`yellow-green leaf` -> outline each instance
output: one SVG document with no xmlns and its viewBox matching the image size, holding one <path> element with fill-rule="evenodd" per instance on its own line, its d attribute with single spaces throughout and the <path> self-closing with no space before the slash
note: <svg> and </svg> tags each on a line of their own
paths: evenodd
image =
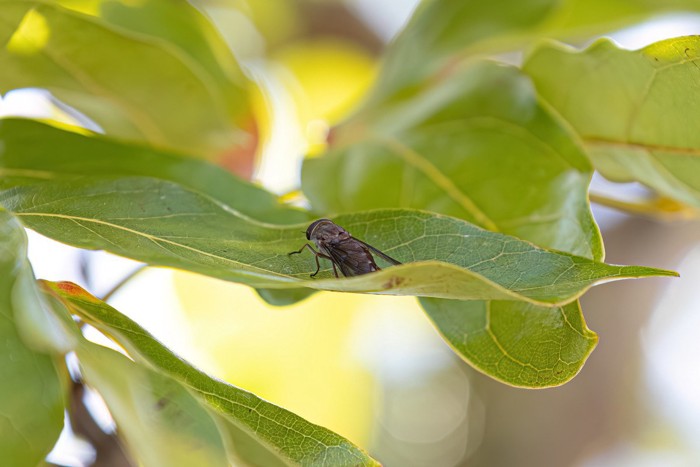
<svg viewBox="0 0 700 467">
<path fill-rule="evenodd" d="M 434 74 L 449 73 L 449 68 L 456 62 L 464 58 L 478 54 L 518 50 L 537 37 L 578 38 L 608 31 L 655 14 L 671 11 L 697 11 L 700 7 L 693 0 L 650 0 L 642 2 L 635 0 L 502 0 L 496 2 L 483 2 L 456 0 L 426 0 L 421 3 L 404 29 L 389 47 L 376 89 L 369 101 L 371 105 L 395 99 L 399 101 L 421 89 Z"/>
<path fill-rule="evenodd" d="M 61 6 L 94 16 L 110 25 L 166 42 L 168 47 L 175 47 L 186 56 L 191 68 L 201 74 L 207 75 L 206 80 L 213 82 L 214 91 L 219 94 L 232 119 L 238 123 L 251 118 L 246 93 L 248 82 L 234 56 L 216 29 L 206 17 L 190 3 L 185 1 L 165 2 L 161 0 L 142 0 L 135 2 L 125 2 L 121 0 L 81 0 L 77 2 L 70 0 L 58 0 Z"/>
<path fill-rule="evenodd" d="M 169 467 L 212 466 L 227 466 L 227 456 L 224 444 L 214 419 L 199 400 L 177 381 L 145 365 L 141 365 L 110 349 L 82 340 L 75 350 L 84 382 L 101 395 L 116 423 L 120 438 L 124 440 L 132 456 L 144 465 Z"/>
<path fill-rule="evenodd" d="M 352 233 L 406 264 L 387 268 L 375 273 L 349 278 L 334 279 L 328 269 L 317 280 L 307 277 L 316 269 L 313 255 L 287 256 L 305 242 L 304 230 L 307 225 L 281 226 L 258 222 L 209 198 L 170 182 L 144 177 L 118 178 L 101 177 L 14 187 L 0 194 L 0 203 L 20 218 L 25 225 L 52 238 L 81 248 L 102 249 L 151 264 L 186 269 L 226 280 L 241 282 L 257 288 L 293 288 L 306 287 L 321 290 L 428 296 L 441 298 L 519 300 L 549 306 L 569 303 L 596 283 L 625 278 L 676 274 L 667 271 L 637 266 L 613 266 L 569 254 L 546 250 L 510 236 L 486 231 L 459 219 L 407 209 L 381 210 L 338 216 L 335 221 Z"/>
<path fill-rule="evenodd" d="M 334 466 L 339 465 L 374 466 L 380 465 L 362 450 L 340 436 L 322 427 L 315 425 L 284 409 L 273 405 L 248 392 L 206 375 L 170 351 L 136 323 L 74 284 L 45 282 L 46 286 L 74 313 L 110 337 L 124 348 L 138 363 L 145 364 L 178 381 L 194 393 L 208 408 L 219 422 L 220 430 L 225 433 L 232 457 L 243 463 L 257 465 L 262 461 L 266 465 Z M 100 368 L 101 362 L 91 360 L 95 371 Z M 119 384 L 112 379 L 109 384 Z"/>
<path fill-rule="evenodd" d="M 199 71 L 199 66 L 176 48 L 161 40 L 109 25 L 97 18 L 62 8 L 54 3 L 35 1 L 0 1 L 0 42 L 5 45 L 0 51 L 0 67 L 2 74 L 0 94 L 16 88 L 35 87 L 48 89 L 58 98 L 81 111 L 94 120 L 109 134 L 122 138 L 145 141 L 155 146 L 175 149 L 202 157 L 215 157 L 237 145 L 245 144 L 249 136 L 234 125 L 215 81 Z"/>
<path fill-rule="evenodd" d="M 63 428 L 64 408 L 64 391 L 57 366 L 51 357 L 35 349 L 31 344 L 36 342 L 27 338 L 18 325 L 18 316 L 28 311 L 21 308 L 26 303 L 24 295 L 31 292 L 23 287 L 23 277 L 32 274 L 26 255 L 26 236 L 20 223 L 8 212 L 0 209 L 0 349 L 0 440 L 0 451 L 3 465 L 34 466 L 39 464 L 52 448 Z M 41 327 L 45 323 L 35 323 L 34 326 Z"/>
<path fill-rule="evenodd" d="M 305 160 L 303 171 L 303 189 L 315 209 L 321 212 L 348 212 L 365 209 L 407 207 L 429 210 L 465 219 L 484 228 L 534 240 L 540 245 L 600 260 L 603 256 L 602 241 L 589 207 L 587 192 L 592 174 L 592 167 L 571 132 L 540 103 L 529 78 L 514 67 L 483 61 L 467 66 L 414 97 L 397 104 L 368 109 L 346 124 L 334 130 L 335 146 L 323 157 Z"/>
<path fill-rule="evenodd" d="M 697 62 L 700 57 L 700 39 L 696 36 L 666 40 L 636 51 L 623 50 L 604 38 L 582 51 L 552 43 L 542 45 L 530 55 L 523 69 L 533 78 L 539 92 L 577 131 L 596 168 L 605 176 L 616 181 L 639 181 L 668 197 L 700 209 L 700 137 L 692 117 L 700 112 L 700 103 L 691 96 L 700 75 Z"/>
<path fill-rule="evenodd" d="M 143 146 L 118 141 L 95 134 L 85 135 L 58 129 L 36 121 L 21 119 L 0 119 L 0 189 L 21 185 L 37 184 L 45 182 L 76 179 L 81 177 L 146 176 L 174 182 L 208 197 L 225 207 L 246 216 L 269 223 L 286 224 L 304 222 L 310 219 L 309 214 L 301 210 L 283 206 L 273 194 L 235 176 L 218 166 L 188 157 Z"/>
<path fill-rule="evenodd" d="M 304 167 L 303 188 L 317 210 L 336 212 L 396 206 L 426 209 L 466 219 L 493 230 L 499 230 L 542 245 L 600 260 L 603 256 L 602 242 L 586 198 L 593 170 L 571 132 L 539 101 L 528 78 L 515 68 L 488 62 L 480 62 L 454 70 L 448 77 L 431 82 L 411 97 L 403 96 L 400 102 L 366 107 L 357 117 L 333 131 L 338 146 L 322 158 L 306 160 Z M 440 333 L 459 355 L 480 371 L 509 384 L 527 387 L 545 387 L 563 384 L 577 374 L 595 345 L 595 335 L 586 326 L 578 302 L 561 307 L 544 307 L 516 301 L 468 301 L 424 299 L 420 302 Z M 561 361 L 563 348 L 568 349 L 565 365 Z M 517 362 L 528 362 L 528 366 L 518 366 Z"/>
<path fill-rule="evenodd" d="M 580 370 L 584 362 L 597 344 L 597 335 L 587 328 L 578 301 L 573 302 L 562 307 L 544 308 L 526 304 L 498 301 L 462 301 L 457 304 L 447 300 L 421 299 L 421 303 L 427 314 L 454 350 L 473 366 L 491 377 L 508 384 L 521 387 L 540 388 L 561 385 L 573 378 Z"/>
</svg>

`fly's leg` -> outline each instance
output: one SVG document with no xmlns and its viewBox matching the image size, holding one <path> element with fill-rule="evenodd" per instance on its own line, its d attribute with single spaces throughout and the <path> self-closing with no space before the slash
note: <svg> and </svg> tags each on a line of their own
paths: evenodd
<svg viewBox="0 0 700 467">
<path fill-rule="evenodd" d="M 336 278 L 339 278 L 338 271 L 337 273 L 336 265 L 334 261 L 331 261 L 333 267 L 333 271 Z"/>
<path fill-rule="evenodd" d="M 317 267 L 316 271 L 312 274 L 310 274 L 310 277 L 315 277 L 318 273 L 320 269 L 320 266 L 319 257 L 324 258 L 330 261 L 333 267 L 334 272 L 337 278 L 338 276 L 336 270 L 335 262 L 334 262 L 332 258 L 322 253 L 314 251 L 313 249 L 312 250 L 315 254 L 315 258 L 317 266 Z"/>
<path fill-rule="evenodd" d="M 320 263 L 318 257 L 322 254 L 318 252 L 314 252 L 315 254 L 315 259 L 317 266 L 317 267 L 316 271 L 312 274 L 310 274 L 310 277 L 315 277 L 318 273 L 320 269 Z"/>
<path fill-rule="evenodd" d="M 326 255 L 315 250 L 311 245 L 307 243 L 302 246 L 299 250 L 288 253 L 288 255 L 299 254 L 305 249 L 303 248 L 308 248 L 314 255 L 317 266 L 316 271 L 312 274 L 310 274 L 310 277 L 315 277 L 320 270 L 320 263 L 318 258 L 321 257 L 330 260 L 335 274 L 336 278 L 338 277 L 335 264 L 332 258 Z"/>
<path fill-rule="evenodd" d="M 299 250 L 288 253 L 288 256 L 295 254 L 299 254 L 306 248 L 310 249 L 315 255 L 320 253 L 313 249 L 313 247 L 309 244 L 307 243 L 303 245 Z"/>
</svg>

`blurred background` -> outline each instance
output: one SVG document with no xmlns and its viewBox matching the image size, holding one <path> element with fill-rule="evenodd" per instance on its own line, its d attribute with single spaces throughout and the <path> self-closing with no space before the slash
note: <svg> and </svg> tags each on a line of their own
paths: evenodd
<svg viewBox="0 0 700 467">
<path fill-rule="evenodd" d="M 680 271 L 681 278 L 618 282 L 594 288 L 581 299 L 588 326 L 599 334 L 600 343 L 577 378 L 562 387 L 534 391 L 509 387 L 473 371 L 446 346 L 413 298 L 320 293 L 295 305 L 276 309 L 266 303 L 250 288 L 188 273 L 162 269 L 146 269 L 110 298 L 111 304 L 144 326 L 171 349 L 200 368 L 347 437 L 387 466 L 512 465 L 524 466 L 700 465 L 700 339 L 696 338 L 700 325 L 700 222 L 691 220 L 668 223 L 630 216 L 594 205 L 594 214 L 602 230 L 609 263 L 648 265 Z M 343 119 L 360 101 L 374 81 L 380 53 L 412 13 L 416 0 L 380 0 L 316 1 L 270 0 L 232 1 L 203 0 L 191 2 L 208 15 L 258 86 L 252 107 L 258 117 L 260 141 L 247 157 L 230 161 L 230 169 L 294 201 L 302 159 L 322 152 L 329 128 Z M 75 281 L 99 296 L 107 292 L 139 264 L 101 252 L 83 252 L 30 233 L 30 259 L 38 278 Z M 93 122 L 58 104 L 43 90 L 19 90 L 8 93 L 0 103 L 0 114 L 53 118 L 100 130 Z M 634 49 L 665 38 L 700 33 L 700 15 L 666 16 L 609 35 L 623 47 Z M 67 430 L 48 459 L 61 465 L 89 466 L 95 453 Z M 612 184 L 596 176 L 591 190 L 633 195 L 643 190 L 640 186 Z M 107 431 L 114 428 L 97 395 L 90 394 L 86 400 Z"/>
</svg>

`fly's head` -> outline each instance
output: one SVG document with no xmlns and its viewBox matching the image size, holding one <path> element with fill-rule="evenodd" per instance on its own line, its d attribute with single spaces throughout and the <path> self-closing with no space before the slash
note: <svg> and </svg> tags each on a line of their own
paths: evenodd
<svg viewBox="0 0 700 467">
<path fill-rule="evenodd" d="M 320 219 L 315 221 L 307 228 L 306 235 L 307 239 L 315 242 L 319 246 L 343 235 L 343 234 L 347 235 L 344 229 L 327 219 Z"/>
</svg>

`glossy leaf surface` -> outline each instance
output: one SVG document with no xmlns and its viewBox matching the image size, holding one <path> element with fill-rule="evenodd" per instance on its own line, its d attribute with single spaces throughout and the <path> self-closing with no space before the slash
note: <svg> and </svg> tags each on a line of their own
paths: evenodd
<svg viewBox="0 0 700 467">
<path fill-rule="evenodd" d="M 697 11 L 700 7 L 693 0 L 653 0 L 641 2 L 637 0 L 504 0 L 496 2 L 481 2 L 457 0 L 430 0 L 421 3 L 407 25 L 389 48 L 376 90 L 370 103 L 385 102 L 394 98 L 400 100 L 422 88 L 432 75 L 443 72 L 461 59 L 479 54 L 518 50 L 530 41 L 542 37 L 588 37 L 592 34 L 610 31 L 651 15 L 671 11 Z"/>
<path fill-rule="evenodd" d="M 118 137 L 146 142 L 159 147 L 172 148 L 199 156 L 212 158 L 236 145 L 244 144 L 248 136 L 234 126 L 215 83 L 202 74 L 178 50 L 159 40 L 108 25 L 96 18 L 62 8 L 54 3 L 34 1 L 0 1 L 0 42 L 7 45 L 0 50 L 0 67 L 3 71 L 0 94 L 16 88 L 35 87 L 46 88 L 61 100 L 83 112 L 98 123 L 107 133 Z"/>
<path fill-rule="evenodd" d="M 361 116 L 336 130 L 339 147 L 322 158 L 304 162 L 304 189 L 317 209 L 340 212 L 388 206 L 416 207 L 464 218 L 493 230 L 499 230 L 537 243 L 597 259 L 603 259 L 602 242 L 588 205 L 587 195 L 592 169 L 581 149 L 556 117 L 540 104 L 529 79 L 516 69 L 486 62 L 468 66 L 397 106 L 386 105 L 364 110 L 371 118 L 366 122 Z M 588 329 L 577 303 L 551 309 L 513 301 L 468 301 L 421 299 L 421 305 L 442 335 L 458 354 L 480 371 L 509 384 L 528 387 L 544 387 L 562 384 L 574 377 L 596 344 L 596 336 Z M 364 137 L 359 144 L 343 147 L 343 138 Z M 565 366 L 561 362 L 561 352 L 550 341 L 568 349 Z M 357 120 L 376 130 L 358 130 Z"/>
<path fill-rule="evenodd" d="M 304 222 L 311 219 L 306 212 L 281 205 L 274 195 L 233 175 L 221 168 L 209 163 L 139 145 L 124 143 L 97 135 L 84 135 L 58 129 L 36 121 L 20 119 L 0 119 L 0 141 L 3 147 L 0 160 L 0 188 L 5 189 L 15 186 L 88 177 L 147 176 L 174 182 L 209 197 L 215 202 L 244 215 L 264 222 L 284 224 Z"/>
<path fill-rule="evenodd" d="M 213 90 L 220 95 L 232 119 L 250 118 L 246 93 L 248 82 L 230 50 L 216 29 L 202 13 L 190 3 L 182 1 L 166 2 L 159 0 L 143 0 L 136 2 L 126 2 L 118 0 L 83 0 L 76 2 L 69 0 L 58 0 L 61 6 L 94 16 L 109 25 L 141 35 L 145 35 L 164 42 L 168 48 L 176 48 L 184 55 L 189 67 L 201 76 L 205 82 L 211 82 Z"/>
<path fill-rule="evenodd" d="M 422 298 L 421 303 L 427 314 L 456 352 L 478 370 L 498 380 L 514 386 L 538 388 L 560 385 L 570 380 L 580 371 L 581 367 L 598 342 L 597 335 L 588 329 L 577 301 L 561 307 L 545 308 L 527 304 L 501 301 L 452 301 Z"/>
<path fill-rule="evenodd" d="M 84 382 L 101 395 L 117 425 L 120 437 L 124 440 L 132 456 L 144 465 L 183 467 L 198 465 L 227 465 L 227 454 L 215 422 L 199 400 L 177 381 L 146 366 L 132 362 L 126 357 L 112 350 L 83 340 L 76 350 Z"/>
<path fill-rule="evenodd" d="M 562 45 L 545 43 L 527 59 L 524 70 L 531 75 L 541 95 L 568 120 L 580 136 L 597 169 L 605 176 L 616 181 L 638 181 L 669 197 L 700 209 L 700 137 L 693 119 L 687 116 L 700 113 L 700 103 L 689 95 L 700 77 L 697 61 L 700 56 L 700 38 L 693 36 L 663 41 L 637 51 L 622 50 L 607 40 L 600 40 L 584 51 L 577 51 Z"/>
<path fill-rule="evenodd" d="M 25 225 L 47 236 L 81 248 L 103 249 L 153 265 L 177 267 L 260 288 L 293 288 L 306 287 L 322 290 L 428 296 L 443 298 L 521 300 L 544 305 L 564 304 L 574 300 L 593 284 L 623 278 L 675 274 L 655 269 L 635 266 L 612 266 L 568 254 L 545 250 L 515 238 L 483 230 L 459 219 L 411 210 L 385 210 L 339 216 L 334 220 L 350 232 L 406 264 L 351 278 L 333 279 L 327 271 L 324 279 L 309 279 L 308 274 L 316 269 L 313 255 L 287 256 L 305 242 L 302 232 L 307 225 L 279 226 L 257 222 L 210 199 L 173 183 L 149 178 L 131 178 L 78 180 L 17 187 L 0 193 L 0 203 L 20 218 Z"/>
<path fill-rule="evenodd" d="M 282 408 L 273 405 L 250 393 L 208 376 L 174 354 L 155 339 L 143 328 L 108 305 L 100 301 L 72 283 L 47 283 L 46 287 L 59 296 L 70 310 L 123 346 L 137 362 L 146 363 L 161 372 L 177 380 L 196 394 L 213 412 L 237 449 L 235 454 L 245 462 L 259 463 L 262 459 L 270 459 L 272 465 L 292 464 L 321 466 L 350 465 L 375 466 L 379 464 L 347 440 L 324 428 L 313 424 Z"/>
<path fill-rule="evenodd" d="M 26 255 L 26 236 L 20 223 L 9 213 L 0 209 L 0 345 L 2 349 L 0 354 L 0 449 L 3 464 L 21 466 L 38 465 L 53 447 L 63 427 L 64 396 L 59 371 L 52 358 L 30 346 L 18 326 L 18 315 L 27 311 L 17 308 L 25 304 L 25 294 L 29 293 L 21 284 L 21 276 L 32 274 Z"/>
<path fill-rule="evenodd" d="M 593 170 L 583 152 L 557 118 L 541 105 L 529 79 L 515 68 L 490 62 L 479 62 L 461 70 L 423 93 L 396 106 L 381 106 L 360 116 L 335 130 L 335 148 L 323 157 L 306 160 L 303 169 L 303 189 L 315 208 L 322 212 L 346 212 L 384 207 L 408 207 L 428 210 L 462 218 L 488 229 L 528 239 L 536 238 L 538 244 L 601 260 L 603 256 L 602 242 L 588 205 L 587 190 Z"/>
</svg>

